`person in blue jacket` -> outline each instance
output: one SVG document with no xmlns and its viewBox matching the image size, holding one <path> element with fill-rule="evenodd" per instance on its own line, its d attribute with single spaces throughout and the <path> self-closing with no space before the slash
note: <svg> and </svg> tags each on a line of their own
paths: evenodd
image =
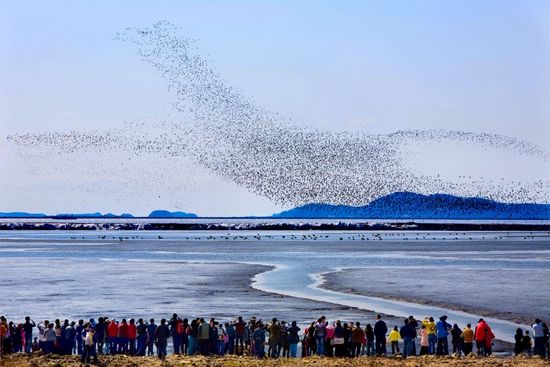
<svg viewBox="0 0 550 367">
<path fill-rule="evenodd" d="M 400 331 L 400 335 L 403 340 L 403 357 L 405 358 L 408 356 L 412 355 L 413 350 L 413 346 L 412 342 L 414 337 L 415 337 L 415 332 L 412 326 L 409 325 L 409 319 L 407 318 L 408 319 L 404 319 L 404 325 L 401 327 Z"/>
<path fill-rule="evenodd" d="M 438 322 L 436 323 L 437 341 L 437 350 L 436 355 L 449 355 L 448 348 L 448 339 L 449 331 L 453 326 L 446 322 L 447 316 L 445 315 L 440 317 Z"/>
</svg>

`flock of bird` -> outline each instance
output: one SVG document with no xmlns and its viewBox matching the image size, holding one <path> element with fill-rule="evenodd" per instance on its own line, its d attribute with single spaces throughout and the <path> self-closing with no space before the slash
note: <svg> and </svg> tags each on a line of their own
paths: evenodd
<svg viewBox="0 0 550 367">
<path fill-rule="evenodd" d="M 178 28 L 166 22 L 160 22 L 146 29 L 129 28 L 114 37 L 119 41 L 134 45 L 140 58 L 151 65 L 165 79 L 174 98 L 172 106 L 178 115 L 185 116 L 185 122 L 141 121 L 126 123 L 123 127 L 106 131 L 74 131 L 55 133 L 27 133 L 8 136 L 10 142 L 28 151 L 58 151 L 66 154 L 104 152 L 122 152 L 134 157 L 147 154 L 166 160 L 184 157 L 212 172 L 278 204 L 287 205 L 300 205 L 308 203 L 363 205 L 381 196 L 399 191 L 408 191 L 427 194 L 434 193 L 446 193 L 465 196 L 480 196 L 508 202 L 548 202 L 550 197 L 550 182 L 545 180 L 523 181 L 480 179 L 465 179 L 455 182 L 422 173 L 404 163 L 407 145 L 440 142 L 451 144 L 464 143 L 530 157 L 544 164 L 550 163 L 550 153 L 537 146 L 517 139 L 496 134 L 444 130 L 400 131 L 390 134 L 331 132 L 312 127 L 297 126 L 289 119 L 258 106 L 241 91 L 229 84 L 200 54 L 193 40 L 180 36 Z M 142 185 L 151 185 L 150 180 L 145 175 Z"/>
</svg>

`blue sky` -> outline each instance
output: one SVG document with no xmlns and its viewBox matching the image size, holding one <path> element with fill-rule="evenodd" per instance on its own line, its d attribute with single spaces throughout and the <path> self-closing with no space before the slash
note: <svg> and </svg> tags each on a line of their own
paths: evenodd
<svg viewBox="0 0 550 367">
<path fill-rule="evenodd" d="M 550 3 L 545 1 L 138 1 L 2 1 L 0 15 L 0 128 L 3 136 L 15 132 L 113 128 L 137 119 L 174 119 L 175 115 L 166 102 L 169 98 L 164 81 L 147 65 L 141 62 L 132 48 L 113 40 L 113 35 L 129 26 L 148 26 L 160 20 L 166 20 L 180 27 L 186 36 L 196 38 L 198 47 L 225 78 L 262 106 L 291 118 L 297 123 L 338 131 L 390 132 L 401 129 L 422 129 L 441 128 L 506 134 L 550 148 Z M 76 198 L 51 191 L 52 202 L 44 199 L 38 204 L 33 192 L 41 192 L 45 188 L 29 186 L 25 195 L 17 191 L 9 181 L 25 178 L 23 171 L 10 176 L 14 163 L 6 162 L 7 153 L 0 155 L 0 169 L 7 173 L 0 183 L 0 190 L 14 194 L 0 200 L 0 210 L 91 210 L 95 202 L 80 204 Z M 241 214 L 252 211 L 268 212 L 278 207 L 234 187 L 239 203 L 248 202 L 236 210 Z M 146 210 L 169 206 L 170 202 L 147 202 L 142 206 L 96 201 L 99 210 Z M 225 215 L 236 208 L 234 201 L 223 204 L 221 208 L 211 204 L 192 204 L 190 210 Z M 211 193 L 224 192 L 226 183 L 212 178 Z"/>
</svg>

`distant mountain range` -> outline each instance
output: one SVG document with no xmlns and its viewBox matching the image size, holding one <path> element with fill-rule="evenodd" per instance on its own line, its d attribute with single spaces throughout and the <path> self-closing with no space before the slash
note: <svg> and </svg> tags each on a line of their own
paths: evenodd
<svg viewBox="0 0 550 367">
<path fill-rule="evenodd" d="M 273 215 L 274 218 L 332 218 L 355 219 L 496 219 L 508 219 L 539 220 L 550 219 L 550 204 L 507 204 L 477 197 L 469 198 L 442 194 L 424 195 L 408 192 L 397 192 L 375 200 L 364 206 L 356 206 L 321 204 L 308 204 Z"/>
<path fill-rule="evenodd" d="M 506 204 L 487 199 L 474 197 L 470 198 L 442 194 L 424 195 L 408 192 L 397 192 L 375 200 L 364 206 L 356 206 L 321 204 L 308 204 L 272 215 L 271 218 L 306 219 L 338 218 L 347 219 L 484 219 L 490 220 L 497 219 L 550 220 L 550 204 Z M 135 218 L 132 214 L 125 213 L 117 215 L 111 213 L 103 214 L 98 212 L 94 213 L 74 213 L 58 214 L 53 216 L 40 213 L 10 212 L 5 213 L 0 212 L 0 218 L 50 218 L 65 219 L 88 218 Z M 196 214 L 178 211 L 154 210 L 149 214 L 147 218 L 198 218 Z"/>
<path fill-rule="evenodd" d="M 99 212 L 91 213 L 65 213 L 53 215 L 49 215 L 41 213 L 11 212 L 0 212 L 0 218 L 43 218 L 66 219 L 89 218 L 135 218 L 132 214 L 125 213 L 118 215 L 110 213 L 104 214 Z M 197 214 L 181 212 L 181 211 L 172 212 L 164 210 L 153 210 L 148 216 L 148 218 L 196 218 Z"/>
</svg>

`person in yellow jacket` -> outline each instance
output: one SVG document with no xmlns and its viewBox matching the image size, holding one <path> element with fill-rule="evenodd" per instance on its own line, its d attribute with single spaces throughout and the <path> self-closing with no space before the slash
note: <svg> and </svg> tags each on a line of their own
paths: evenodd
<svg viewBox="0 0 550 367">
<path fill-rule="evenodd" d="M 466 356 L 470 354 L 472 352 L 473 346 L 474 336 L 474 332 L 471 328 L 471 324 L 467 324 L 466 328 L 464 328 L 462 332 L 463 346 L 463 351 Z"/>
<path fill-rule="evenodd" d="M 428 353 L 432 355 L 433 354 L 435 354 L 436 348 L 437 338 L 437 334 L 436 325 L 434 320 L 433 317 L 426 317 L 422 322 L 426 329 L 428 338 Z"/>
<path fill-rule="evenodd" d="M 400 352 L 398 343 L 400 338 L 400 334 L 396 325 L 394 328 L 390 333 L 388 339 L 389 343 L 391 344 L 392 352 L 393 355 L 397 355 Z"/>
</svg>

